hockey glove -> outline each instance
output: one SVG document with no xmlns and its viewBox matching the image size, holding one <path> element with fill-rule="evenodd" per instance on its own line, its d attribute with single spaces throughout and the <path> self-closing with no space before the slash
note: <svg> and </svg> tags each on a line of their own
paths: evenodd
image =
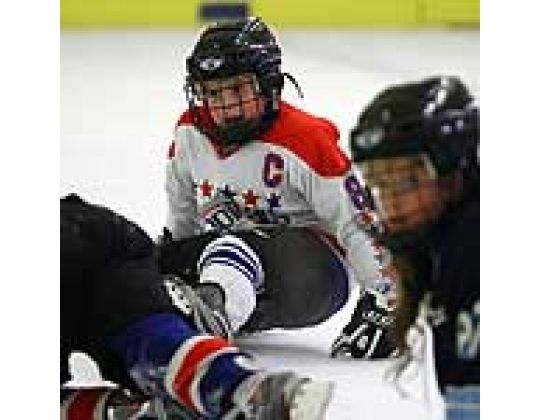
<svg viewBox="0 0 540 420">
<path fill-rule="evenodd" d="M 241 214 L 241 210 L 238 204 L 232 198 L 228 197 L 222 193 L 218 193 L 214 198 L 204 205 L 200 217 L 201 217 L 204 230 L 211 231 L 228 232 L 240 223 Z"/>
<path fill-rule="evenodd" d="M 339 355 L 347 355 L 354 358 L 369 359 L 377 359 L 391 357 L 396 353 L 396 347 L 393 343 L 390 337 L 390 331 L 394 322 L 394 316 L 385 296 L 375 291 L 369 290 L 365 290 L 360 294 L 358 302 L 350 321 L 344 328 L 342 332 L 332 345 L 331 350 L 331 357 L 335 357 Z"/>
</svg>

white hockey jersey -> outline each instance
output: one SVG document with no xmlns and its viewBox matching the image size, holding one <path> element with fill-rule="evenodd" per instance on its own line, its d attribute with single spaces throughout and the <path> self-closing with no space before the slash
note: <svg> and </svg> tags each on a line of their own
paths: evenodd
<svg viewBox="0 0 540 420">
<path fill-rule="evenodd" d="M 348 159 L 338 147 L 338 129 L 327 120 L 310 115 L 282 101 L 278 117 L 269 130 L 258 139 L 226 154 L 219 144 L 197 129 L 190 111 L 185 112 L 178 121 L 175 131 L 175 139 L 170 149 L 166 173 L 166 187 L 168 202 L 167 226 L 176 240 L 203 232 L 207 224 L 208 206 L 219 194 L 235 201 L 243 219 L 251 222 L 238 225 L 247 228 L 266 224 L 285 223 L 296 225 L 315 225 L 326 233 L 334 236 L 338 244 L 343 248 L 360 284 L 371 287 L 380 277 L 380 268 L 373 243 L 366 233 L 374 216 L 369 208 L 365 190 Z"/>
</svg>

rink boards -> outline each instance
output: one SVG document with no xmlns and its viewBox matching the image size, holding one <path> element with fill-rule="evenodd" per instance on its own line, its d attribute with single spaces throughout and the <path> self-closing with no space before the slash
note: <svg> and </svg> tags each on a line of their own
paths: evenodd
<svg viewBox="0 0 540 420">
<path fill-rule="evenodd" d="M 203 21 L 217 17 L 254 16 L 261 16 L 270 24 L 280 27 L 310 27 L 314 28 L 359 27 L 413 27 L 447 25 L 479 25 L 480 17 L 480 0 L 334 0 L 262 0 L 240 1 L 160 0 L 61 0 L 61 27 L 198 27 Z"/>
</svg>

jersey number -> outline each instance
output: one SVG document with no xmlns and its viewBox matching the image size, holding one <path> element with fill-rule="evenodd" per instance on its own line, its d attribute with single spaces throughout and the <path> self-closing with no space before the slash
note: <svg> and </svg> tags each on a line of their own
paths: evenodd
<svg viewBox="0 0 540 420">
<path fill-rule="evenodd" d="M 344 186 L 349 196 L 355 207 L 359 210 L 363 210 L 372 208 L 372 202 L 371 197 L 367 189 L 361 185 L 357 178 L 351 173 L 344 181 Z"/>
<path fill-rule="evenodd" d="M 458 313 L 456 324 L 456 354 L 460 359 L 469 360 L 477 358 L 479 354 L 480 344 L 480 303 L 478 300 L 474 305 L 471 311 L 462 311 Z"/>
</svg>

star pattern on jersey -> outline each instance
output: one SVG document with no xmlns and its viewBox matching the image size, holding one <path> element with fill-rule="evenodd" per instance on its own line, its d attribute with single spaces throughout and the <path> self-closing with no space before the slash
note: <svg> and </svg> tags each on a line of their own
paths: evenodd
<svg viewBox="0 0 540 420">
<path fill-rule="evenodd" d="M 226 198 L 234 200 L 234 198 L 239 194 L 233 190 L 229 184 L 225 184 L 225 186 L 224 187 L 219 189 L 220 193 L 224 195 Z"/>
<path fill-rule="evenodd" d="M 202 183 L 197 186 L 199 187 L 202 197 L 207 198 L 211 197 L 214 189 L 214 184 L 210 183 L 206 178 Z"/>
<path fill-rule="evenodd" d="M 252 189 L 248 189 L 246 192 L 242 193 L 242 196 L 244 200 L 244 204 L 246 208 L 255 208 L 257 207 L 257 203 L 260 197 L 260 196 L 255 194 L 255 193 Z"/>
<path fill-rule="evenodd" d="M 269 193 L 266 199 L 266 201 L 271 212 L 272 211 L 281 206 L 280 201 L 282 197 L 274 192 L 270 193 Z"/>
<path fill-rule="evenodd" d="M 248 189 L 241 191 L 237 190 L 230 184 L 224 184 L 219 186 L 207 179 L 198 182 L 194 183 L 194 188 L 196 189 L 198 197 L 205 201 L 213 197 L 217 194 L 220 194 L 233 202 L 245 211 L 253 215 L 255 211 L 272 213 L 277 209 L 281 207 L 282 196 L 274 191 L 265 194 L 261 193 L 257 194 L 257 191 L 253 189 Z M 265 207 L 260 209 L 258 206 Z"/>
</svg>

